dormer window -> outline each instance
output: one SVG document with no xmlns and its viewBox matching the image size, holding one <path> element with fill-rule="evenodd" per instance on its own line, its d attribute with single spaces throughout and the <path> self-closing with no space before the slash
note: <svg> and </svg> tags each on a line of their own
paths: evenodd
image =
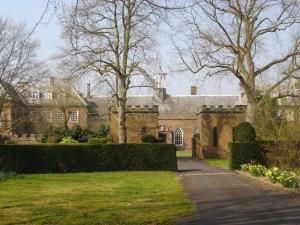
<svg viewBox="0 0 300 225">
<path fill-rule="evenodd" d="M 44 98 L 48 100 L 52 99 L 52 92 L 45 92 L 44 94 Z"/>
<path fill-rule="evenodd" d="M 32 92 L 32 99 L 39 99 L 40 95 L 38 92 L 34 92 L 33 94 Z"/>
</svg>

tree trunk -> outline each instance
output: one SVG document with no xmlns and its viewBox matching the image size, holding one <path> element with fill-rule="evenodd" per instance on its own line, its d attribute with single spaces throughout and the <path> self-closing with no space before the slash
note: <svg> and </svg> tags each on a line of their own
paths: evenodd
<svg viewBox="0 0 300 225">
<path fill-rule="evenodd" d="M 119 143 L 127 143 L 126 126 L 126 86 L 125 81 L 121 80 L 120 79 L 119 85 L 120 83 L 118 91 L 119 92 L 118 101 L 118 123 L 119 131 L 118 129 L 119 135 Z"/>
<path fill-rule="evenodd" d="M 248 102 L 246 110 L 246 121 L 250 123 L 253 126 L 255 126 L 256 116 L 256 102 L 254 101 L 248 100 Z"/>
</svg>

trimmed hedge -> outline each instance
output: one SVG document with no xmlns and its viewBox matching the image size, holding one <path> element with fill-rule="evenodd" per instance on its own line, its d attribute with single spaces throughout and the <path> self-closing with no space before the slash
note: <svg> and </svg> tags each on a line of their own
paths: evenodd
<svg viewBox="0 0 300 225">
<path fill-rule="evenodd" d="M 254 141 L 252 142 L 236 143 L 232 143 L 229 145 L 230 151 L 230 168 L 233 170 L 237 169 L 241 169 L 241 165 L 243 164 L 252 163 L 263 165 L 267 165 L 267 161 L 265 145 L 267 144 L 267 142 L 259 141 Z"/>
<path fill-rule="evenodd" d="M 65 145 L 49 144 L 41 144 L 37 145 L 0 145 L 0 171 L 14 171 L 20 173 L 49 173 L 82 172 L 105 171 L 144 171 L 169 170 L 173 171 L 177 170 L 176 148 L 175 145 L 163 144 L 106 144 L 102 145 L 76 144 Z"/>
<path fill-rule="evenodd" d="M 255 141 L 256 137 L 256 133 L 255 129 L 250 123 L 246 122 L 242 122 L 235 128 L 234 129 L 234 141 L 240 143 Z"/>
<path fill-rule="evenodd" d="M 149 134 L 144 134 L 143 136 L 142 134 L 141 141 L 144 143 L 158 143 L 158 142 L 157 138 L 153 135 Z"/>
<path fill-rule="evenodd" d="M 104 138 L 89 138 L 88 140 L 88 144 L 109 144 L 113 143 L 113 141 L 112 137 L 108 137 Z"/>
</svg>

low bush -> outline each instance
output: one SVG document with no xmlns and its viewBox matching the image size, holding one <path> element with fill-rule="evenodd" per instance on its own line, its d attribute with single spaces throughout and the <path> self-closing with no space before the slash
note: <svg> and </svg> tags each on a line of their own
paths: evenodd
<svg viewBox="0 0 300 225">
<path fill-rule="evenodd" d="M 144 134 L 143 136 L 142 134 L 141 141 L 144 143 L 157 143 L 159 142 L 157 138 L 153 135 L 149 134 Z"/>
<path fill-rule="evenodd" d="M 256 134 L 255 129 L 250 123 L 246 122 L 243 122 L 238 125 L 238 126 L 234 128 L 234 141 L 239 143 L 250 142 L 254 141 L 256 138 Z"/>
<path fill-rule="evenodd" d="M 266 177 L 273 183 L 275 183 L 279 181 L 279 177 L 281 174 L 281 172 L 278 167 L 274 167 L 272 168 L 267 170 L 265 174 Z"/>
<path fill-rule="evenodd" d="M 88 144 L 109 144 L 113 143 L 113 141 L 112 137 L 108 137 L 104 138 L 89 138 L 88 140 Z"/>
<path fill-rule="evenodd" d="M 261 165 L 247 164 L 243 164 L 242 166 L 241 164 L 241 169 L 246 172 L 248 172 L 255 176 L 261 176 L 266 177 L 273 183 L 279 183 L 283 186 L 289 188 L 294 188 L 298 187 L 298 178 L 296 173 L 291 171 L 282 171 L 277 167 L 272 167 L 271 169 L 267 169 L 267 168 Z"/>
<path fill-rule="evenodd" d="M 278 179 L 278 182 L 284 186 L 285 187 L 290 188 L 294 188 L 298 187 L 298 178 L 296 174 L 296 173 L 289 171 L 285 171 L 281 172 L 281 174 Z"/>
<path fill-rule="evenodd" d="M 17 142 L 13 140 L 8 140 L 4 142 L 6 143 L 4 144 L 17 144 Z"/>
<path fill-rule="evenodd" d="M 232 143 L 229 145 L 230 151 L 230 168 L 234 170 L 237 169 L 241 169 L 241 165 L 244 164 L 250 163 L 255 164 L 259 164 L 265 166 L 267 165 L 267 151 L 265 147 L 266 143 L 267 142 L 259 141 L 252 141 L 254 142 L 236 143 Z"/>
<path fill-rule="evenodd" d="M 98 132 L 96 132 L 88 128 L 82 128 L 78 125 L 71 128 L 55 127 L 50 127 L 45 130 L 42 134 L 41 139 L 40 137 L 40 142 L 45 143 L 60 143 L 64 137 L 70 137 L 77 141 L 82 143 L 87 142 L 89 138 L 102 138 L 106 137 L 109 132 L 109 126 L 107 125 L 101 125 Z"/>
<path fill-rule="evenodd" d="M 19 173 L 52 173 L 75 172 L 110 171 L 130 171 L 134 170 L 139 171 L 171 170 L 173 171 L 177 170 L 177 166 L 176 149 L 175 145 L 163 144 L 89 144 L 72 144 L 68 145 L 46 144 L 38 145 L 0 145 L 0 156 L 3 160 L 0 166 L 0 171 L 15 171 Z"/>
<path fill-rule="evenodd" d="M 0 172 L 0 182 L 1 182 L 5 181 L 9 179 L 15 178 L 17 177 L 17 173 L 15 172 Z"/>
<path fill-rule="evenodd" d="M 242 171 L 246 171 L 250 173 L 254 176 L 265 176 L 265 174 L 267 170 L 267 168 L 266 167 L 261 165 L 248 164 L 244 164 L 240 166 Z"/>
<path fill-rule="evenodd" d="M 65 137 L 61 139 L 63 140 L 62 141 L 58 143 L 61 144 L 73 144 L 80 143 L 71 137 Z"/>
</svg>

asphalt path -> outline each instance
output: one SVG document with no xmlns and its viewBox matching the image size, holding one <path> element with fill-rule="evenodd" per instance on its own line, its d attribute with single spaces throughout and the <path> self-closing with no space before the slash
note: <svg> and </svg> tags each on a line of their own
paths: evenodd
<svg viewBox="0 0 300 225">
<path fill-rule="evenodd" d="M 179 225 L 233 225 L 250 224 L 248 225 L 265 224 L 279 225 L 295 224 L 300 225 L 300 197 L 290 194 L 276 191 L 272 191 L 269 187 L 260 185 L 248 179 L 243 176 L 230 171 L 206 165 L 205 163 L 187 157 L 178 159 L 178 165 L 179 175 L 189 199 L 195 204 L 196 211 L 193 216 L 179 219 L 176 224 Z"/>
</svg>

